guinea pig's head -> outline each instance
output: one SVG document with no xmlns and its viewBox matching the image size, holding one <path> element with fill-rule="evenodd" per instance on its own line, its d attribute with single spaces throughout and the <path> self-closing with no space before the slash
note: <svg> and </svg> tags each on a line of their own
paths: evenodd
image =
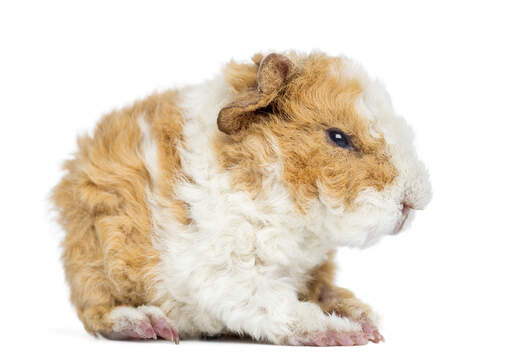
<svg viewBox="0 0 512 358">
<path fill-rule="evenodd" d="M 256 193 L 262 189 L 262 184 L 272 168 L 285 188 L 299 216 L 304 218 L 305 227 L 315 234 L 341 246 L 366 247 L 382 236 L 399 232 L 412 217 L 413 211 L 423 209 L 431 199 L 431 189 L 426 168 L 418 159 L 414 148 L 412 131 L 401 117 L 395 114 L 389 97 L 383 86 L 369 78 L 364 70 L 346 58 L 328 56 L 318 53 L 307 55 L 292 53 L 285 55 L 272 53 L 266 56 L 257 55 L 253 57 L 254 64 L 232 64 L 227 67 L 226 76 L 233 89 L 235 100 L 220 111 L 218 121 L 219 130 L 225 133 L 220 152 L 223 164 L 238 173 L 237 184 Z"/>
</svg>

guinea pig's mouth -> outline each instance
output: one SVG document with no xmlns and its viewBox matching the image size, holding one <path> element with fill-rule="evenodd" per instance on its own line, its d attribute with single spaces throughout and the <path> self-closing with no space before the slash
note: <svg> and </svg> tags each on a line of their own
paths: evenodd
<svg viewBox="0 0 512 358">
<path fill-rule="evenodd" d="M 402 214 L 395 227 L 392 234 L 395 235 L 401 232 L 405 226 L 406 223 L 408 219 L 411 215 L 410 216 L 411 210 L 411 206 L 406 203 L 402 203 Z"/>
</svg>

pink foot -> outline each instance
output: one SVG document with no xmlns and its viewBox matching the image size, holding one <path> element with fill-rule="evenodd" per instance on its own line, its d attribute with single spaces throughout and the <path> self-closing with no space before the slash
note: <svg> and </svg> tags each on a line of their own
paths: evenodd
<svg viewBox="0 0 512 358">
<path fill-rule="evenodd" d="M 377 328 L 371 321 L 366 318 L 363 318 L 360 322 L 364 333 L 365 333 L 367 339 L 372 342 L 377 343 L 381 341 L 384 341 L 384 338 L 380 333 Z"/>
<path fill-rule="evenodd" d="M 113 323 L 112 332 L 102 332 L 102 335 L 109 339 L 122 340 L 127 340 L 131 339 L 140 340 L 146 340 L 151 339 L 155 340 L 159 337 L 179 344 L 179 336 L 177 330 L 173 328 L 170 321 L 166 316 L 159 308 L 152 306 L 141 306 L 137 308 L 122 306 L 113 310 L 110 314 L 110 319 Z"/>
<path fill-rule="evenodd" d="M 162 338 L 166 340 L 172 341 L 177 344 L 179 344 L 179 337 L 178 333 L 168 322 L 165 318 L 159 317 L 150 316 L 152 327 L 157 335 Z"/>
<path fill-rule="evenodd" d="M 345 346 L 364 345 L 368 343 L 368 340 L 365 333 L 361 332 L 344 332 L 328 331 L 324 332 L 318 333 L 305 337 L 298 338 L 290 342 L 290 344 L 295 345 L 318 346 Z"/>
<path fill-rule="evenodd" d="M 127 325 L 122 329 L 118 331 L 114 331 L 102 334 L 107 338 L 115 340 L 143 339 L 157 339 L 157 336 L 149 320 L 149 319 L 137 322 L 133 322 Z"/>
</svg>

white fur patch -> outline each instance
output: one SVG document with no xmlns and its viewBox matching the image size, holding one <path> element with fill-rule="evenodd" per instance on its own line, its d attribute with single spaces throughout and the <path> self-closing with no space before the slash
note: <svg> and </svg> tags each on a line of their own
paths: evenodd
<svg viewBox="0 0 512 358">
<path fill-rule="evenodd" d="M 158 148 L 153 138 L 149 124 L 146 121 L 144 115 L 141 115 L 137 120 L 141 133 L 142 138 L 141 141 L 141 154 L 146 167 L 150 175 L 152 182 L 157 182 L 160 175 L 158 168 Z"/>
</svg>

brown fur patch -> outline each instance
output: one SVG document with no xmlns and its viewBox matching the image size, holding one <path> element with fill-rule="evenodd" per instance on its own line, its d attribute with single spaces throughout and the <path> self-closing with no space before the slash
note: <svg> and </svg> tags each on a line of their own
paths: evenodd
<svg viewBox="0 0 512 358">
<path fill-rule="evenodd" d="M 183 142 L 182 128 L 183 124 L 183 119 L 181 115 L 180 110 L 176 103 L 176 92 L 170 91 L 158 98 L 150 107 L 145 109 L 145 117 L 151 125 L 153 136 L 157 143 L 158 147 L 159 170 L 161 176 L 164 180 L 159 180 L 157 191 L 160 196 L 166 199 L 165 204 L 172 212 L 177 220 L 182 224 L 186 225 L 190 223 L 188 211 L 188 205 L 184 202 L 175 198 L 174 188 L 177 182 L 182 181 L 190 181 L 190 178 L 186 177 L 181 169 L 181 162 L 178 151 L 179 144 Z"/>
<path fill-rule="evenodd" d="M 279 115 L 273 115 L 271 122 L 275 126 L 273 131 L 278 141 L 285 168 L 284 177 L 300 208 L 306 209 L 309 201 L 319 196 L 319 184 L 324 188 L 328 197 L 343 202 L 349 206 L 361 191 L 367 188 L 382 189 L 396 177 L 396 170 L 390 162 L 385 150 L 385 141 L 370 136 L 366 122 L 358 115 L 354 104 L 362 90 L 361 85 L 355 80 L 338 78 L 330 74 L 331 66 L 341 65 L 338 60 L 321 55 L 312 55 L 304 64 L 301 74 L 288 83 L 284 95 L 276 99 L 276 113 L 283 113 L 286 118 L 279 125 Z M 331 145 L 324 130 L 335 127 L 340 129 L 350 137 L 355 148 L 354 152 Z"/>
<path fill-rule="evenodd" d="M 339 78 L 331 73 L 332 66 L 343 66 L 342 60 L 319 54 L 313 54 L 306 57 L 294 56 L 293 75 L 287 82 L 282 81 L 277 95 L 267 104 L 270 108 L 264 112 L 260 112 L 261 105 L 250 101 L 245 97 L 247 93 L 254 93 L 254 88 L 242 88 L 242 83 L 251 86 L 256 82 L 261 86 L 261 78 L 255 78 L 254 70 L 249 71 L 245 68 L 231 67 L 230 78 L 235 78 L 236 69 L 241 72 L 242 81 L 236 82 L 240 93 L 239 97 L 235 102 L 241 103 L 244 119 L 243 130 L 232 135 L 230 139 L 219 140 L 217 146 L 222 165 L 227 169 L 238 168 L 232 173 L 236 183 L 245 182 L 245 187 L 255 190 L 260 189 L 255 183 L 262 182 L 256 174 L 263 163 L 250 159 L 256 157 L 275 160 L 279 157 L 283 163 L 283 175 L 284 181 L 301 212 L 307 212 L 310 201 L 318 197 L 322 189 L 329 198 L 350 207 L 360 192 L 367 188 L 381 190 L 397 176 L 396 168 L 392 165 L 386 152 L 384 139 L 370 136 L 367 124 L 358 114 L 355 107 L 355 102 L 362 90 L 361 84 L 355 79 Z M 350 137 L 355 150 L 342 149 L 331 144 L 326 135 L 326 130 L 333 127 L 340 129 Z M 244 145 L 245 139 L 262 144 L 258 147 Z M 279 153 L 272 150 L 271 142 L 276 142 Z M 253 151 L 261 150 L 261 156 Z M 244 153 L 246 147 L 252 151 Z"/>
<path fill-rule="evenodd" d="M 121 305 L 137 306 L 150 302 L 155 292 L 155 267 L 159 261 L 159 254 L 151 244 L 151 221 L 146 199 L 146 188 L 151 185 L 149 174 L 140 155 L 141 134 L 137 121 L 143 115 L 151 127 L 158 146 L 160 170 L 167 180 L 159 182 L 159 191 L 169 199 L 179 222 L 188 223 L 187 210 L 183 203 L 173 200 L 173 185 L 178 180 L 181 165 L 176 150 L 176 145 L 181 139 L 182 120 L 176 102 L 176 92 L 169 91 L 162 94 L 153 95 L 129 108 L 114 112 L 104 117 L 97 127 L 92 138 L 85 136 L 79 139 L 79 148 L 75 158 L 65 163 L 66 174 L 53 193 L 53 199 L 59 212 L 60 222 L 67 235 L 62 243 L 63 251 L 62 257 L 68 282 L 71 288 L 71 300 L 77 309 L 80 318 L 89 332 L 108 332 L 113 324 L 106 317 L 112 308 Z"/>
<path fill-rule="evenodd" d="M 254 197 L 260 191 L 263 178 L 267 175 L 272 164 L 276 162 L 278 158 L 275 152 L 271 142 L 267 140 L 270 133 L 265 133 L 264 127 L 259 130 L 251 129 L 251 133 L 236 134 L 231 136 L 219 136 L 214 139 L 214 148 L 221 167 L 230 173 L 234 189 L 251 193 Z"/>
<path fill-rule="evenodd" d="M 350 290 L 344 288 L 338 287 L 334 285 L 335 273 L 336 268 L 333 259 L 335 253 L 330 253 L 328 260 L 311 272 L 311 279 L 308 284 L 307 292 L 300 297 L 301 300 L 313 302 L 319 305 L 325 313 L 334 314 L 341 316 L 350 318 L 355 321 L 362 319 L 361 314 L 371 317 L 371 311 L 370 307 L 359 300 L 355 296 Z"/>
</svg>

